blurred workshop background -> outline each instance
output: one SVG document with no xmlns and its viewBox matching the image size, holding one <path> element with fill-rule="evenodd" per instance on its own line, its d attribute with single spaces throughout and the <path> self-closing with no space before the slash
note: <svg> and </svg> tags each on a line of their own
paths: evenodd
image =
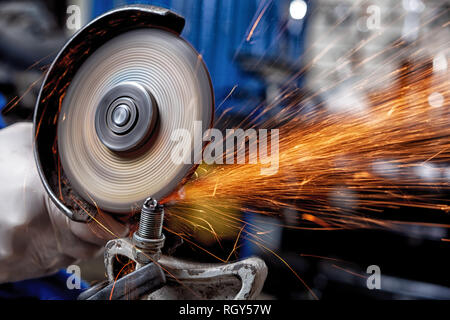
<svg viewBox="0 0 450 320">
<path fill-rule="evenodd" d="M 302 97 L 314 95 L 302 107 L 309 112 L 321 108 L 333 112 L 353 110 L 359 112 L 370 108 L 370 95 L 403 88 L 414 81 L 418 67 L 440 72 L 447 70 L 450 41 L 450 27 L 430 33 L 433 28 L 449 22 L 450 0 L 158 0 L 153 1 L 73 0 L 37 1 L 0 1 L 0 129 L 15 122 L 31 119 L 43 73 L 58 51 L 75 30 L 67 25 L 71 4 L 80 7 L 81 26 L 112 8 L 133 3 L 151 4 L 169 8 L 185 17 L 187 26 L 182 34 L 202 55 L 211 74 L 216 97 L 216 117 L 230 109 L 228 118 L 237 123 L 246 118 L 259 105 L 272 103 L 286 87 L 287 79 L 298 76 L 289 86 L 295 94 L 290 98 L 302 105 Z M 450 224 L 450 217 L 430 210 L 387 208 L 384 217 L 407 221 L 419 220 L 437 224 L 433 226 L 405 225 L 395 231 L 377 230 L 302 231 L 289 228 L 296 213 L 279 212 L 285 228 L 271 222 L 276 218 L 262 218 L 243 213 L 246 220 L 270 229 L 270 248 L 286 261 L 322 299 L 381 299 L 450 298 L 450 276 L 449 243 L 440 240 L 449 238 L 448 229 L 438 225 Z M 242 242 L 238 256 L 260 255 L 270 268 L 262 298 L 310 299 L 310 295 L 280 260 L 250 243 Z M 366 268 L 377 264 L 383 272 L 382 290 L 368 290 L 366 284 Z M 82 277 L 88 281 L 102 280 L 105 274 L 100 260 L 83 264 Z M 428 181 L 445 175 L 450 180 L 450 167 L 429 167 L 413 173 Z M 206 254 L 186 244 L 178 254 L 199 261 L 212 261 Z M 356 92 L 352 85 L 355 81 L 393 73 L 392 77 L 382 82 L 366 81 Z M 336 194 L 329 195 L 332 201 L 353 197 L 352 193 L 336 186 Z M 364 48 L 353 53 L 351 48 L 380 34 Z M 429 104 L 443 104 L 443 97 L 433 92 Z M 405 70 L 401 79 L 392 72 L 401 67 Z M 236 235 L 223 235 L 232 247 Z M 270 112 L 284 109 L 285 105 L 280 104 Z M 215 246 L 205 238 L 204 245 Z M 443 12 L 437 19 L 427 20 Z"/>
</svg>

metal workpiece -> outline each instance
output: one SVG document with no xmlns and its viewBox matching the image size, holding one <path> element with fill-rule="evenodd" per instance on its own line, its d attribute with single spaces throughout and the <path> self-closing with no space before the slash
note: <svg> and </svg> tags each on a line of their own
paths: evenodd
<svg viewBox="0 0 450 320">
<path fill-rule="evenodd" d="M 130 239 L 125 238 L 123 239 L 115 239 L 108 242 L 105 248 L 104 259 L 104 263 L 106 268 L 107 280 L 96 285 L 90 288 L 79 295 L 78 300 L 128 300 L 147 299 L 149 294 L 163 287 L 166 283 L 166 276 L 159 263 L 148 263 L 144 265 L 140 265 L 134 258 L 133 250 L 134 246 Z M 131 270 L 133 267 L 132 261 L 134 264 L 134 270 L 126 274 L 122 274 L 123 268 L 130 264 Z"/>
<path fill-rule="evenodd" d="M 135 300 L 144 298 L 149 294 L 163 287 L 166 282 L 166 278 L 164 273 L 160 267 L 153 263 L 144 266 L 137 270 L 118 279 L 113 282 L 107 281 L 101 283 L 83 292 L 78 298 L 78 300 Z"/>
<path fill-rule="evenodd" d="M 218 299 L 243 300 L 256 299 L 259 295 L 263 287 L 267 274 L 267 267 L 264 261 L 258 257 L 253 257 L 231 263 L 223 263 L 211 264 L 197 263 L 173 257 L 162 255 L 159 260 L 148 264 L 157 266 L 163 270 L 165 274 L 166 282 L 164 286 L 157 290 L 152 291 L 140 298 L 145 299 L 161 299 L 165 300 L 176 299 Z M 119 268 L 115 267 L 117 261 L 117 257 L 123 257 L 135 261 L 134 251 L 135 247 L 132 239 L 116 239 L 108 242 L 105 252 L 105 265 L 109 283 L 113 283 L 117 278 Z M 143 266 L 138 270 L 142 270 Z"/>
<path fill-rule="evenodd" d="M 211 300 L 252 300 L 257 298 L 261 292 L 267 276 L 267 267 L 264 261 L 257 257 L 253 257 L 230 263 L 225 263 L 209 264 L 192 262 L 172 257 L 163 256 L 158 263 L 167 271 L 167 285 L 147 296 L 149 300 L 184 300 L 188 299 Z"/>
</svg>

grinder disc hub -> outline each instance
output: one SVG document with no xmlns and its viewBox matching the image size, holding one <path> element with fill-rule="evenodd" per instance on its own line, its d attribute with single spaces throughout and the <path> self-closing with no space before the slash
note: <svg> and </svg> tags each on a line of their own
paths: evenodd
<svg viewBox="0 0 450 320">
<path fill-rule="evenodd" d="M 127 104 L 121 104 L 114 108 L 112 112 L 111 118 L 114 125 L 119 127 L 123 127 L 124 126 L 129 122 L 131 110 Z"/>
<path fill-rule="evenodd" d="M 110 89 L 102 98 L 97 108 L 95 116 L 95 128 L 100 141 L 109 149 L 116 152 L 134 151 L 146 143 L 156 125 L 158 112 L 155 99 L 148 89 L 139 83 L 131 82 L 125 82 L 117 85 Z"/>
</svg>

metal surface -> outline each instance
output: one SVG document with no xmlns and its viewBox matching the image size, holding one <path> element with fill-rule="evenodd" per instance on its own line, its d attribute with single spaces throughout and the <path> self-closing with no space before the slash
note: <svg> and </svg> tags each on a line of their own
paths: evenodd
<svg viewBox="0 0 450 320">
<path fill-rule="evenodd" d="M 114 283 L 120 284 L 114 295 L 117 299 L 131 296 L 126 292 L 131 292 L 140 299 L 253 299 L 260 293 L 267 275 L 267 268 L 264 262 L 258 258 L 251 258 L 238 262 L 226 264 L 201 264 L 184 261 L 173 257 L 161 256 L 161 251 L 165 238 L 162 232 L 162 226 L 164 215 L 163 207 L 155 199 L 147 198 L 142 207 L 139 228 L 133 235 L 132 239 L 125 238 L 112 240 L 107 243 L 104 255 L 104 261 L 108 278 L 108 282 L 99 285 L 83 295 L 82 299 L 104 299 L 113 295 Z M 118 279 L 123 269 L 133 261 L 135 262 L 133 271 L 125 277 Z M 166 276 L 159 276 L 163 269 L 169 280 L 163 288 L 162 283 L 166 283 Z M 144 283 L 146 278 L 149 283 Z M 147 270 L 144 274 L 142 270 Z"/>
<path fill-rule="evenodd" d="M 179 34 L 184 27 L 184 19 L 166 9 L 150 6 L 133 5 L 111 11 L 93 21 L 77 33 L 60 52 L 48 72 L 41 88 L 34 117 L 35 133 L 35 157 L 42 181 L 53 202 L 70 218 L 77 221 L 88 221 L 100 208 L 107 212 L 128 214 L 150 194 L 162 199 L 187 180 L 197 167 L 193 164 L 173 165 L 169 155 L 175 143 L 170 141 L 170 134 L 177 129 L 185 129 L 192 133 L 195 120 L 202 121 L 204 131 L 212 125 L 214 104 L 213 91 L 208 72 L 200 56 Z M 152 137 L 140 137 L 136 146 L 126 139 L 126 155 L 110 148 L 101 139 L 95 130 L 95 113 L 103 97 L 114 87 L 127 81 L 143 86 L 155 100 L 159 117 L 150 117 L 157 122 L 153 130 L 143 130 Z M 187 148 L 192 148 L 193 140 Z"/>
<path fill-rule="evenodd" d="M 117 279 L 112 282 L 104 282 L 85 291 L 78 298 L 78 300 L 127 300 L 138 299 L 148 295 L 164 286 L 166 279 L 165 275 L 160 267 L 155 264 L 151 263 L 119 279 Z"/>
<path fill-rule="evenodd" d="M 232 263 L 222 264 L 204 264 L 185 261 L 180 259 L 163 255 L 155 264 L 160 265 L 166 274 L 167 282 L 165 286 L 142 298 L 151 299 L 224 299 L 244 300 L 257 298 L 263 287 L 267 274 L 267 267 L 263 260 L 259 258 L 253 257 Z M 135 247 L 133 243 L 130 239 L 117 239 L 108 242 L 105 252 L 105 266 L 109 282 L 112 283 L 117 278 L 116 269 L 114 266 L 118 256 L 127 258 L 134 261 L 134 253 Z"/>
<path fill-rule="evenodd" d="M 220 264 L 204 264 L 185 261 L 176 258 L 163 256 L 159 262 L 168 272 L 168 281 L 167 285 L 149 295 L 148 299 L 158 299 L 183 300 L 187 299 L 216 300 L 249 300 L 256 299 L 262 290 L 267 274 L 267 267 L 262 259 L 255 257 L 249 258 L 232 263 Z"/>
</svg>

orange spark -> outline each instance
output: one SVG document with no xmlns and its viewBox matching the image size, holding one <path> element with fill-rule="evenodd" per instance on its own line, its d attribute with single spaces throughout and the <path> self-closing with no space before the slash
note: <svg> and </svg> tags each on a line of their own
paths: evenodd
<svg viewBox="0 0 450 320">
<path fill-rule="evenodd" d="M 266 11 L 271 3 L 271 1 L 270 0 L 262 10 L 258 16 L 256 20 L 252 26 L 252 27 L 246 39 L 247 42 L 249 42 L 253 36 L 254 32 L 256 28 L 260 22 Z"/>
</svg>

